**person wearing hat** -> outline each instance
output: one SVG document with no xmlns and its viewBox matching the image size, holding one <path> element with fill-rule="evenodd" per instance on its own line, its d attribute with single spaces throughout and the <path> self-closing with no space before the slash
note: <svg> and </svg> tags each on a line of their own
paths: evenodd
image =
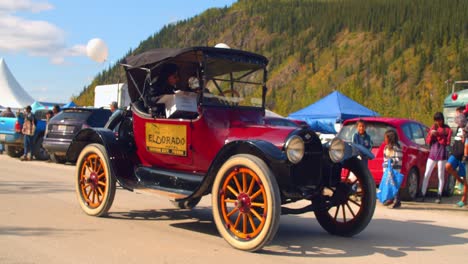
<svg viewBox="0 0 468 264">
<path fill-rule="evenodd" d="M 114 102 L 111 102 L 110 107 L 110 109 L 112 113 L 116 111 L 118 108 L 118 103 L 116 101 L 112 101 Z"/>
</svg>

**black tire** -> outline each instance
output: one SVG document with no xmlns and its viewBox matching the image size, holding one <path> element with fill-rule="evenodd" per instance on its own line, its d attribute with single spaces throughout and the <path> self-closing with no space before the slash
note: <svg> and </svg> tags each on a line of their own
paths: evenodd
<svg viewBox="0 0 468 264">
<path fill-rule="evenodd" d="M 344 168 L 349 170 L 353 173 L 348 173 L 348 176 L 343 177 L 339 187 L 327 188 L 324 189 L 323 195 L 327 196 L 342 197 L 341 202 L 327 210 L 319 210 L 314 212 L 319 224 L 330 234 L 348 237 L 355 235 L 359 233 L 366 228 L 373 216 L 376 204 L 376 187 L 372 175 L 364 162 L 356 158 L 345 161 Z M 332 200 L 341 198 L 331 198 Z"/>
<path fill-rule="evenodd" d="M 455 191 L 456 180 L 454 176 L 453 175 L 449 175 L 447 178 L 447 180 L 445 182 L 443 190 L 443 196 L 445 196 L 449 197 L 453 196 L 453 195 Z"/>
<path fill-rule="evenodd" d="M 47 160 L 50 158 L 49 154 L 46 149 L 42 146 L 43 140 L 43 136 L 41 135 L 40 134 L 34 144 L 33 149 L 33 153 L 34 157 L 38 160 Z"/>
<path fill-rule="evenodd" d="M 75 186 L 78 200 L 81 207 L 86 214 L 93 216 L 105 216 L 112 205 L 115 196 L 116 186 L 116 180 L 111 173 L 108 155 L 104 147 L 99 144 L 89 144 L 81 152 L 78 158 L 76 169 L 77 167 Z"/>
<path fill-rule="evenodd" d="M 404 201 L 412 201 L 416 199 L 418 194 L 419 186 L 419 174 L 416 168 L 412 168 L 409 172 L 406 181 L 406 185 L 400 189 L 400 198 Z"/>
<path fill-rule="evenodd" d="M 24 151 L 22 147 L 20 147 L 4 145 L 5 146 L 5 150 L 8 156 L 9 155 L 11 157 L 17 158 L 22 156 Z"/>
<path fill-rule="evenodd" d="M 66 156 L 61 155 L 57 155 L 54 153 L 52 154 L 50 154 L 50 158 L 53 162 L 57 163 L 62 164 L 66 163 L 67 159 L 66 161 Z"/>
<path fill-rule="evenodd" d="M 212 201 L 214 221 L 221 235 L 232 247 L 243 250 L 250 251 L 255 251 L 260 249 L 274 237 L 278 228 L 281 210 L 281 202 L 279 190 L 276 180 L 273 173 L 264 161 L 255 156 L 247 154 L 239 154 L 228 159 L 219 170 L 212 187 Z"/>
<path fill-rule="evenodd" d="M 201 198 L 201 197 L 195 199 L 180 201 L 171 201 L 174 206 L 179 209 L 191 209 L 193 208 L 200 202 Z"/>
</svg>

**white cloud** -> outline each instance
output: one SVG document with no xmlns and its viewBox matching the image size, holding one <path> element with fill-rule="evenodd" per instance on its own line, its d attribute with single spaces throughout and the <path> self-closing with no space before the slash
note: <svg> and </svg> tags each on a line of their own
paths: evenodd
<svg viewBox="0 0 468 264">
<path fill-rule="evenodd" d="M 66 57 L 73 56 L 82 56 L 86 55 L 86 47 L 83 45 L 76 45 L 70 48 L 65 45 L 65 33 L 57 26 L 46 21 L 36 20 L 30 20 L 14 15 L 15 11 L 21 11 L 38 12 L 53 9 L 52 5 L 46 2 L 33 2 L 30 0 L 0 0 L 0 40 L 0 51 L 13 52 L 24 52 L 32 56 L 40 56 L 49 57 L 52 64 L 63 64 Z"/>
<path fill-rule="evenodd" d="M 47 2 L 34 2 L 30 0 L 1 0 L 0 3 L 0 12 L 13 13 L 11 12 L 22 11 L 29 11 L 35 13 L 36 13 L 47 10 L 53 9 L 53 6 Z"/>
</svg>

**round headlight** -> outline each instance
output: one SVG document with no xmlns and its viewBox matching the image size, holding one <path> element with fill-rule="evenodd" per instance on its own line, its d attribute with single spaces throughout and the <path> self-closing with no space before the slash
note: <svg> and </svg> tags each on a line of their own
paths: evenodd
<svg viewBox="0 0 468 264">
<path fill-rule="evenodd" d="M 345 145 L 344 141 L 338 138 L 334 138 L 331 142 L 330 144 L 329 151 L 329 155 L 332 161 L 336 163 L 340 162 L 343 160 L 345 151 Z"/>
<path fill-rule="evenodd" d="M 295 135 L 290 138 L 289 139 L 286 143 L 285 150 L 286 148 L 286 153 L 289 161 L 295 164 L 299 163 L 302 159 L 304 155 L 304 142 L 301 137 Z"/>
</svg>

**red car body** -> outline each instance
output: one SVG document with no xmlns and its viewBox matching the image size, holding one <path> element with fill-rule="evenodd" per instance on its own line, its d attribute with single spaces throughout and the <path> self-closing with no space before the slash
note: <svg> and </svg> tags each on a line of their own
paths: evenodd
<svg viewBox="0 0 468 264">
<path fill-rule="evenodd" d="M 402 185 L 402 196 L 407 200 L 413 200 L 420 192 L 426 168 L 426 164 L 429 154 L 429 146 L 424 142 L 428 131 L 428 127 L 417 121 L 409 119 L 380 117 L 365 117 L 346 120 L 337 136 L 350 143 L 356 130 L 356 121 L 363 120 L 366 124 L 366 132 L 370 135 L 373 145 L 371 152 L 375 155 L 375 159 L 369 160 L 368 165 L 371 172 L 377 185 L 379 184 L 383 175 L 383 170 L 382 166 L 383 162 L 384 134 L 387 129 L 393 129 L 397 131 L 402 149 L 403 153 L 401 173 L 405 176 Z M 445 180 L 444 195 L 452 195 L 454 188 L 454 179 L 446 173 Z M 433 171 L 430 178 L 428 188 L 437 188 L 438 184 L 437 167 Z"/>
</svg>

